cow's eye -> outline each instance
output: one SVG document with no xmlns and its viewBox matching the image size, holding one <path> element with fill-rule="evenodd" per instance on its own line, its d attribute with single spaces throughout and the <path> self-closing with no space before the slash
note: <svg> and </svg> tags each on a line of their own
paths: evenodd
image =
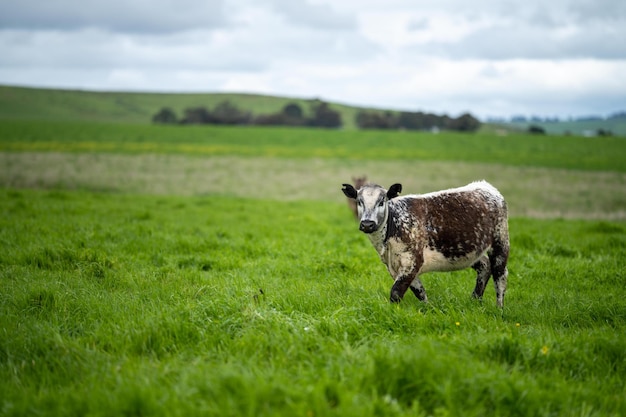
<svg viewBox="0 0 626 417">
<path fill-rule="evenodd" d="M 378 205 L 380 207 L 384 206 L 384 200 L 381 200 Z"/>
</svg>

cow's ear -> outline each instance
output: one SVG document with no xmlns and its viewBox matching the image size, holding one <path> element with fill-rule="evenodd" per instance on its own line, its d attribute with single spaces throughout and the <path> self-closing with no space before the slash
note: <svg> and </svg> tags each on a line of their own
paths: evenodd
<svg viewBox="0 0 626 417">
<path fill-rule="evenodd" d="M 394 184 L 388 189 L 387 196 L 388 199 L 392 199 L 396 197 L 401 193 L 402 189 L 402 185 L 398 183 Z"/>
<path fill-rule="evenodd" d="M 357 195 L 357 192 L 355 188 L 350 184 L 342 184 L 343 186 L 342 190 L 346 197 L 353 199 L 356 199 Z"/>
</svg>

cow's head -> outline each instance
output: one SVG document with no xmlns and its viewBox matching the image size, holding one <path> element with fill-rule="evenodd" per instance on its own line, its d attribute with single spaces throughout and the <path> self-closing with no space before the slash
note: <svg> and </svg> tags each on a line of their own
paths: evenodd
<svg viewBox="0 0 626 417">
<path fill-rule="evenodd" d="M 387 206 L 388 201 L 398 196 L 402 189 L 401 184 L 394 184 L 387 190 L 380 186 L 375 184 L 366 184 L 357 191 L 351 184 L 343 184 L 342 190 L 346 197 L 356 200 L 358 213 L 358 217 L 360 220 L 360 230 L 366 233 L 372 233 L 380 228 L 387 218 L 388 207 Z"/>
</svg>

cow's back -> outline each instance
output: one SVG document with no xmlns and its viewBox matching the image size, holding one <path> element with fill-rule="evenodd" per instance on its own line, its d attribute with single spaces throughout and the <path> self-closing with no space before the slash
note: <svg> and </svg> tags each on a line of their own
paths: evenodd
<svg viewBox="0 0 626 417">
<path fill-rule="evenodd" d="M 420 195 L 407 195 L 390 201 L 391 233 L 402 236 L 404 241 L 410 240 L 416 249 L 428 249 L 437 252 L 450 259 L 461 258 L 473 253 L 481 253 L 488 249 L 497 237 L 496 232 L 499 228 L 499 223 L 506 222 L 506 204 L 498 191 L 487 183 L 479 182 L 460 188 Z"/>
</svg>

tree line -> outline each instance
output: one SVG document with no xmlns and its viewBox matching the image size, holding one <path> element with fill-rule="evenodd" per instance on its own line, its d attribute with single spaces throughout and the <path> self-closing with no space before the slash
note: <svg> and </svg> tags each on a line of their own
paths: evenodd
<svg viewBox="0 0 626 417">
<path fill-rule="evenodd" d="M 170 107 L 164 107 L 152 117 L 153 123 L 170 124 L 206 124 L 231 125 L 301 126 L 332 128 L 338 128 L 342 126 L 342 122 L 340 113 L 330 108 L 328 103 L 316 100 L 311 107 L 311 115 L 306 117 L 300 105 L 294 103 L 290 103 L 284 106 L 280 112 L 255 116 L 250 111 L 243 111 L 229 101 L 219 102 L 212 110 L 205 107 L 194 107 L 185 109 L 180 119 Z"/>
<path fill-rule="evenodd" d="M 341 115 L 338 111 L 331 109 L 328 103 L 316 99 L 312 104 L 309 115 L 305 115 L 301 106 L 296 103 L 290 103 L 286 105 L 278 113 L 254 115 L 250 112 L 242 110 L 229 101 L 220 102 L 212 110 L 205 107 L 191 107 L 184 110 L 182 117 L 178 117 L 176 113 L 169 107 L 164 107 L 152 117 L 153 123 L 168 124 L 206 124 L 229 125 L 302 126 L 330 128 L 339 128 L 343 125 Z M 467 112 L 457 118 L 420 112 L 397 112 L 366 110 L 362 110 L 357 113 L 355 122 L 359 129 L 447 130 L 470 132 L 476 131 L 480 126 L 480 121 Z"/>
<path fill-rule="evenodd" d="M 437 115 L 429 113 L 417 112 L 407 112 L 393 113 L 389 111 L 384 112 L 370 111 L 359 111 L 356 116 L 356 124 L 361 129 L 394 129 L 417 130 L 452 130 L 466 132 L 472 132 L 477 130 L 481 125 L 480 121 L 467 112 L 457 118 L 452 118 L 446 115 Z"/>
</svg>

